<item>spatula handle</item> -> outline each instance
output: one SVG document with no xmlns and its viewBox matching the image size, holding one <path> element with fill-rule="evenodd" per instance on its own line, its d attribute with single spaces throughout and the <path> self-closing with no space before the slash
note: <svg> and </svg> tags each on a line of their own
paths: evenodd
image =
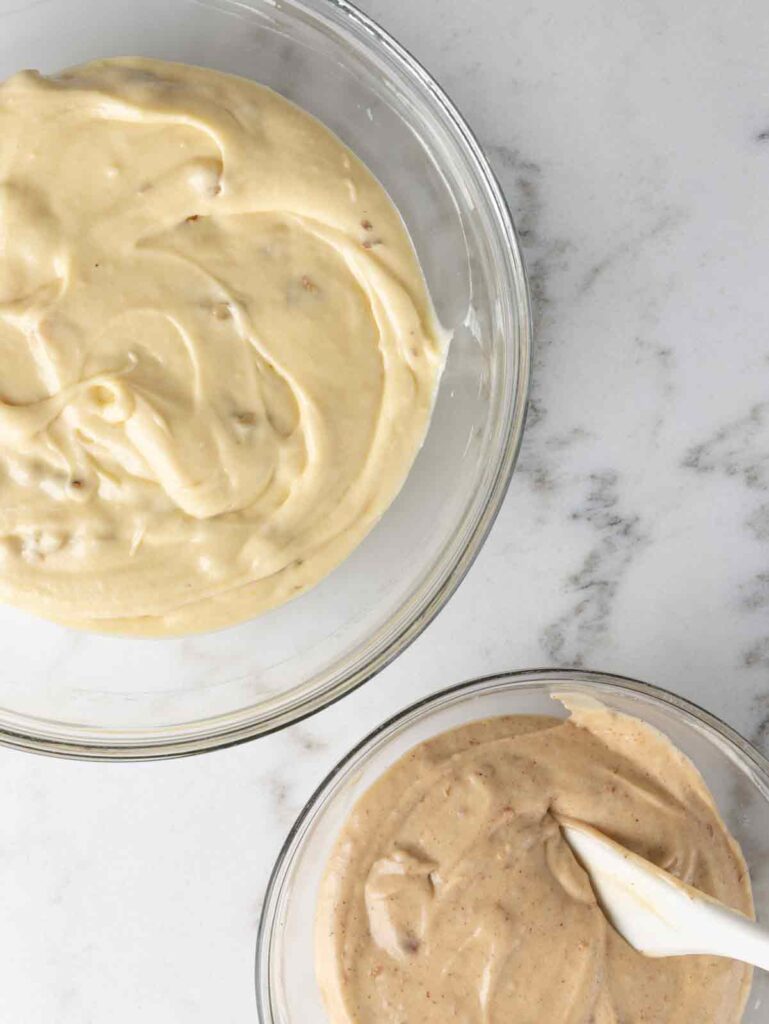
<svg viewBox="0 0 769 1024">
<path fill-rule="evenodd" d="M 761 968 L 769 972 L 769 929 L 725 908 L 714 906 L 707 909 L 714 916 L 712 934 L 712 939 L 707 943 L 713 947 L 704 951 L 715 955 L 729 957 Z"/>
</svg>

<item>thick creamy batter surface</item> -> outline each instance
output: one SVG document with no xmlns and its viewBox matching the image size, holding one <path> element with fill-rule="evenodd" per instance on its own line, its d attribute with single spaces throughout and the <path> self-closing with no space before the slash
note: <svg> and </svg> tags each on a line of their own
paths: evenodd
<svg viewBox="0 0 769 1024">
<path fill-rule="evenodd" d="M 641 722 L 600 708 L 576 708 L 570 720 L 505 716 L 475 722 L 417 746 L 383 775 L 356 805 L 339 838 L 322 883 L 317 920 L 317 971 L 332 1024 L 685 1024 L 738 1024 L 747 994 L 751 970 L 736 962 L 708 957 L 649 959 L 635 952 L 609 925 L 594 897 L 590 882 L 563 839 L 555 815 L 567 815 L 589 824 L 693 886 L 748 914 L 753 910 L 746 866 L 697 770 L 666 739 Z"/>
<path fill-rule="evenodd" d="M 0 86 L 0 599 L 78 626 L 150 633 L 182 632 L 229 624 L 281 602 L 318 581 L 360 541 L 398 492 L 424 436 L 442 363 L 443 346 L 408 235 L 388 195 L 359 160 L 323 125 L 266 88 L 209 70 L 130 58 L 95 62 L 49 79 L 24 71 Z"/>
</svg>

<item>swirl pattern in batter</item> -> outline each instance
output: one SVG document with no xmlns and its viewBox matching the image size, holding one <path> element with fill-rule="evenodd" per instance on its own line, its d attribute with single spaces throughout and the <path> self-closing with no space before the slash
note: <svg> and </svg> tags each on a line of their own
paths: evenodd
<svg viewBox="0 0 769 1024">
<path fill-rule="evenodd" d="M 0 86 L 0 599 L 79 627 L 156 634 L 185 632 L 227 625 L 268 609 L 313 585 L 345 557 L 375 523 L 401 486 L 425 434 L 445 348 L 407 232 L 391 200 L 369 171 L 328 129 L 273 91 L 211 70 L 136 58 L 96 61 L 50 79 L 23 71 Z"/>
<path fill-rule="evenodd" d="M 691 885 L 750 915 L 753 908 L 746 864 L 695 766 L 664 737 L 641 721 L 572 694 L 570 720 L 516 715 L 475 721 L 421 743 L 385 772 L 358 801 L 340 834 L 322 882 L 317 917 L 317 973 L 331 1024 L 447 1024 L 736 1024 L 743 1017 L 752 969 L 734 961 L 702 956 L 649 959 L 634 950 L 612 929 L 597 901 L 588 878 L 560 832 L 559 815 L 585 822 Z"/>
</svg>

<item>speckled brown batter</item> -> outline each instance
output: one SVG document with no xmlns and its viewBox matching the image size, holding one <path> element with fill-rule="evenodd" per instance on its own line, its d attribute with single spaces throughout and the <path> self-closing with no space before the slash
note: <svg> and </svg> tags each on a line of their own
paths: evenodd
<svg viewBox="0 0 769 1024">
<path fill-rule="evenodd" d="M 749 880 L 741 851 L 728 832 L 698 771 L 662 736 L 638 720 L 598 707 L 578 707 L 567 722 L 545 717 L 500 717 L 474 722 L 417 746 L 380 778 L 359 801 L 339 837 L 322 883 L 317 918 L 317 972 L 332 1024 L 711 1024 L 736 1024 L 742 1016 L 751 971 L 740 963 L 707 957 L 648 959 L 632 950 L 610 926 L 596 902 L 590 883 L 563 838 L 554 815 L 563 814 L 584 821 L 695 887 L 746 913 L 753 912 Z"/>
</svg>

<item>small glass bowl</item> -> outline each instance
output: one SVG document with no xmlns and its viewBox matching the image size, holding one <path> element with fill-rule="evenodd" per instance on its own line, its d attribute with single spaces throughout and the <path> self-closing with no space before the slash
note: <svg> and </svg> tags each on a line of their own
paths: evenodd
<svg viewBox="0 0 769 1024">
<path fill-rule="evenodd" d="M 328 1024 L 314 974 L 314 917 L 319 883 L 334 842 L 356 801 L 383 772 L 412 747 L 429 738 L 473 720 L 501 714 L 527 714 L 566 717 L 568 712 L 551 695 L 566 690 L 592 695 L 611 709 L 637 717 L 665 734 L 700 770 L 715 799 L 723 819 L 741 846 L 750 870 L 757 918 L 769 924 L 769 762 L 730 727 L 689 702 L 651 685 L 612 675 L 581 671 L 537 670 L 483 678 L 449 688 L 403 710 L 366 737 L 331 772 L 310 799 L 292 829 L 277 860 L 265 896 L 257 939 L 256 990 L 260 1024 Z M 743 1024 L 765 1024 L 769 985 L 769 974 L 756 970 Z"/>
<path fill-rule="evenodd" d="M 25 66 L 49 73 L 102 55 L 135 54 L 208 66 L 262 81 L 320 118 L 368 164 L 393 197 L 413 238 L 441 323 L 454 333 L 428 436 L 403 490 L 379 524 L 347 561 L 314 589 L 282 607 L 237 627 L 199 636 L 157 640 L 91 635 L 55 626 L 9 608 L 0 608 L 0 743 L 48 753 L 100 759 L 150 758 L 202 751 L 266 733 L 316 711 L 373 676 L 420 633 L 449 599 L 480 549 L 504 497 L 522 436 L 529 374 L 530 320 L 524 268 L 504 197 L 471 132 L 445 95 L 420 65 L 376 25 L 344 0 L 133 0 L 119 4 L 95 0 L 0 0 L 0 79 Z"/>
</svg>

